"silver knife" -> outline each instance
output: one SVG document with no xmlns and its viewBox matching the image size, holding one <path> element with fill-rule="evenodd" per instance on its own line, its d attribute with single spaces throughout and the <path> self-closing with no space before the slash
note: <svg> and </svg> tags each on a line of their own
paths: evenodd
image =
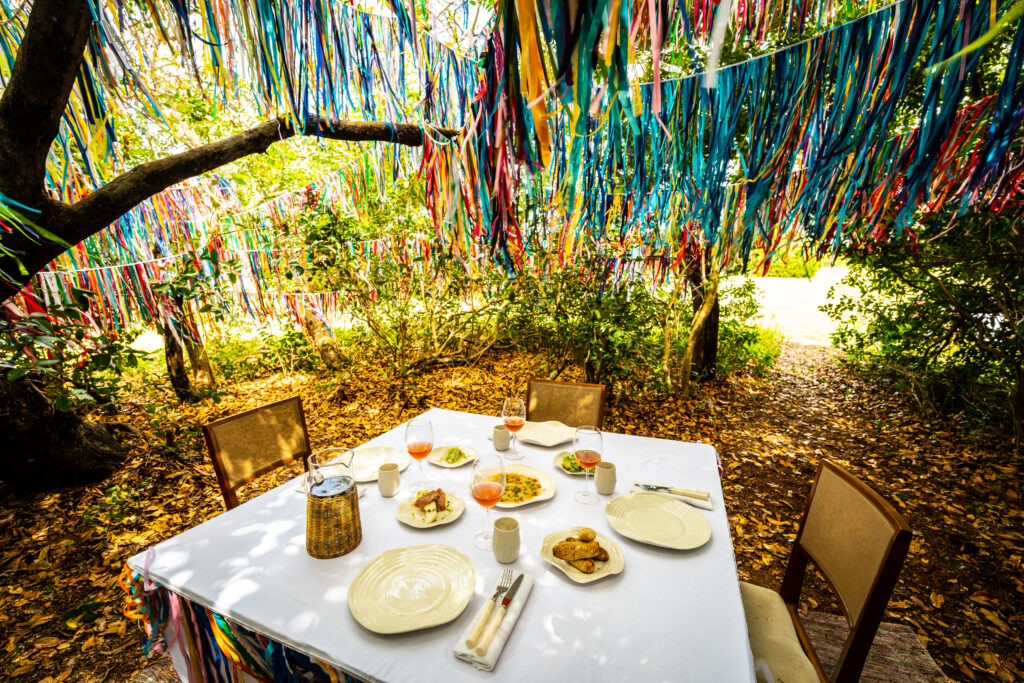
<svg viewBox="0 0 1024 683">
<path fill-rule="evenodd" d="M 670 493 L 676 495 L 705 500 L 710 500 L 710 495 L 709 491 L 686 489 L 635 481 L 634 485 L 644 489 L 652 491 Z"/>
<path fill-rule="evenodd" d="M 524 574 L 520 574 L 513 583 L 509 590 L 502 599 L 501 605 L 493 614 L 481 638 L 475 651 L 476 656 L 482 657 L 486 655 L 495 634 L 502 622 L 507 611 L 507 607 L 515 596 L 523 580 Z"/>
</svg>

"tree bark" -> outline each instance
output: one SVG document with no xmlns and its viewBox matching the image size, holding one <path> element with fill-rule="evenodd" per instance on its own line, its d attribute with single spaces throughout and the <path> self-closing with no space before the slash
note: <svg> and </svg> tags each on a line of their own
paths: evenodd
<svg viewBox="0 0 1024 683">
<path fill-rule="evenodd" d="M 306 331 L 313 342 L 326 366 L 333 371 L 339 371 L 344 368 L 345 359 L 338 345 L 326 324 L 315 313 L 308 305 L 304 310 L 303 320 Z"/>
<path fill-rule="evenodd" d="M 176 395 L 180 401 L 190 400 L 193 396 L 189 375 L 185 365 L 182 346 L 176 338 L 169 322 L 165 322 L 160 326 L 164 344 L 165 356 L 169 379 Z"/>
<path fill-rule="evenodd" d="M 1012 417 L 1014 433 L 1015 449 L 1020 454 L 1024 449 L 1024 368 L 1018 368 L 1016 375 L 1016 383 L 1011 398 Z"/>
<path fill-rule="evenodd" d="M 681 382 L 680 386 L 682 397 L 688 400 L 690 392 L 692 365 L 693 357 L 697 344 L 698 337 L 704 324 L 717 300 L 718 282 L 717 277 L 706 279 L 704 283 L 705 298 L 701 307 L 694 317 L 691 326 L 687 344 L 684 353 L 681 370 Z"/>
<path fill-rule="evenodd" d="M 698 377 L 708 379 L 714 378 L 716 373 L 719 336 L 720 302 L 716 295 L 712 307 L 704 323 L 700 329 L 694 351 L 692 372 Z M 705 284 L 698 271 L 690 280 L 692 292 L 692 304 L 694 316 L 698 314 L 704 303 Z"/>
<path fill-rule="evenodd" d="M 183 339 L 185 347 L 193 373 L 195 386 L 205 390 L 216 390 L 216 382 L 209 356 L 201 339 L 198 335 L 186 334 Z"/>
</svg>

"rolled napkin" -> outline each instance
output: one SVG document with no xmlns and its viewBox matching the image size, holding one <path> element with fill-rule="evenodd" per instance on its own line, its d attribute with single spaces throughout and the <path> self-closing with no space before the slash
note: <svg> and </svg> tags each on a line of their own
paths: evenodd
<svg viewBox="0 0 1024 683">
<path fill-rule="evenodd" d="M 468 662 L 480 670 L 491 671 L 494 667 L 532 589 L 534 579 L 528 574 L 519 571 L 513 578 L 513 582 L 521 573 L 523 577 L 521 585 L 509 604 L 504 615 L 483 655 L 478 655 L 478 648 L 468 648 L 465 644 L 481 619 L 480 613 L 475 617 L 467 628 L 459 635 L 454 651 L 456 657 Z M 487 621 L 500 609 L 500 597 L 497 605 L 493 605 L 493 613 L 483 620 Z M 491 611 L 492 604 L 489 598 L 481 609 Z M 488 598 L 493 594 L 493 590 L 488 593 Z"/>
<path fill-rule="evenodd" d="M 644 486 L 638 482 L 634 482 L 631 492 L 644 492 L 657 493 L 675 498 L 692 506 L 707 510 L 713 510 L 712 503 L 709 492 L 701 492 L 708 495 L 707 499 L 673 493 L 668 490 L 653 490 Z"/>
</svg>

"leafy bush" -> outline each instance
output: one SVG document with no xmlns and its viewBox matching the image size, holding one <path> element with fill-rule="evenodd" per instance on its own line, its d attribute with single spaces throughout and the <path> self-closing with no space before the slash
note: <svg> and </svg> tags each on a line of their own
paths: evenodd
<svg viewBox="0 0 1024 683">
<path fill-rule="evenodd" d="M 788 250 L 775 254 L 767 272 L 763 272 L 764 251 L 755 248 L 751 253 L 749 261 L 749 274 L 767 277 L 794 278 L 813 278 L 821 266 L 821 262 L 815 258 L 808 259 L 802 249 L 795 247 Z"/>
<path fill-rule="evenodd" d="M 754 323 L 761 317 L 759 300 L 760 291 L 749 277 L 736 280 L 731 280 L 722 288 L 721 297 L 718 366 L 720 372 L 727 374 L 746 368 L 759 375 L 765 375 L 773 366 L 781 353 L 783 337 L 779 330 L 759 327 Z"/>
<path fill-rule="evenodd" d="M 985 211 L 962 216 L 951 230 L 923 225 L 886 244 L 864 244 L 849 255 L 851 270 L 842 284 L 856 291 L 856 295 L 829 293 L 834 302 L 822 308 L 839 324 L 832 341 L 869 374 L 894 379 L 900 388 L 910 391 L 925 409 L 944 413 L 968 410 L 976 415 L 999 418 L 1012 413 L 1018 430 L 1024 407 L 1024 238 L 1019 229 L 1019 211 L 991 212 Z"/>
<path fill-rule="evenodd" d="M 217 368 L 221 376 L 232 379 L 243 380 L 253 379 L 273 372 L 317 372 L 322 370 L 322 362 L 316 349 L 302 330 L 293 324 L 289 324 L 283 330 L 275 332 L 262 327 L 254 337 L 246 338 L 235 337 L 211 342 L 207 348 L 211 361 Z"/>
<path fill-rule="evenodd" d="M 0 369 L 5 370 L 6 381 L 20 381 L 29 376 L 39 378 L 43 387 L 58 409 L 65 412 L 90 403 L 108 410 L 117 398 L 120 390 L 120 375 L 126 368 L 136 366 L 142 353 L 129 347 L 135 335 L 129 332 L 120 333 L 100 331 L 90 324 L 87 312 L 91 292 L 75 289 L 75 305 L 51 304 L 46 313 L 36 312 L 0 318 Z"/>
</svg>

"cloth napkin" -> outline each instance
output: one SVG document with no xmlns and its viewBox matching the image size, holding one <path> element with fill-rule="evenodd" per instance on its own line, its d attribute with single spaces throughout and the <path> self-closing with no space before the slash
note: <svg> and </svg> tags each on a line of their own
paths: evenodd
<svg viewBox="0 0 1024 683">
<path fill-rule="evenodd" d="M 513 581 L 522 573 L 523 580 L 516 594 L 508 606 L 503 620 L 495 634 L 488 650 L 485 656 L 480 657 L 465 646 L 465 642 L 478 616 L 486 603 L 482 603 L 475 616 L 459 636 L 454 649 L 454 653 L 457 658 L 468 662 L 478 669 L 490 672 L 494 667 L 531 591 L 534 582 L 531 576 L 523 572 L 513 575 Z M 487 595 L 488 600 L 494 593 L 493 588 Z M 501 597 L 495 607 L 500 606 Z"/>
<path fill-rule="evenodd" d="M 631 492 L 642 492 L 655 493 L 668 496 L 684 502 L 692 506 L 707 510 L 712 510 L 713 508 L 711 500 L 704 500 L 685 496 L 681 496 L 664 491 L 652 491 L 635 485 L 631 488 Z"/>
</svg>

